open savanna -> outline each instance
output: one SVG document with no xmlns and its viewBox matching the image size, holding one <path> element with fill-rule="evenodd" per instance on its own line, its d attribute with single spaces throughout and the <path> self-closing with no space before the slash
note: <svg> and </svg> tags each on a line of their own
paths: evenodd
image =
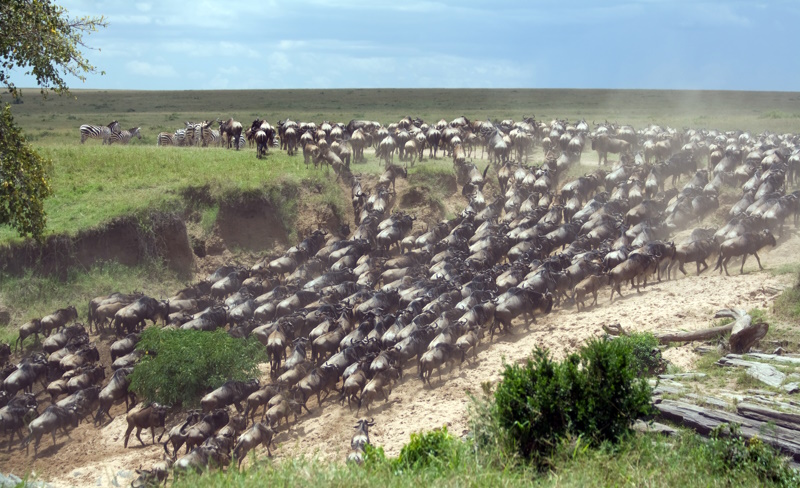
<svg viewBox="0 0 800 488">
<path fill-rule="evenodd" d="M 257 117 L 265 118 L 272 123 L 287 117 L 302 121 L 348 121 L 354 118 L 363 118 L 388 123 L 396 121 L 407 114 L 427 121 L 448 120 L 463 115 L 471 119 L 504 119 L 535 115 L 537 119 L 566 118 L 600 122 L 604 120 L 630 124 L 637 128 L 653 123 L 675 127 L 713 128 L 727 130 L 771 131 L 781 133 L 794 131 L 800 122 L 800 92 L 676 91 L 650 90 L 492 89 L 368 89 L 164 91 L 94 90 L 74 90 L 70 96 L 41 98 L 36 89 L 25 89 L 23 104 L 15 105 L 13 111 L 19 123 L 26 129 L 29 139 L 43 145 L 79 142 L 78 127 L 82 124 L 105 124 L 116 118 L 124 128 L 141 126 L 144 144 L 155 144 L 155 135 L 161 131 L 172 131 L 183 126 L 183 122 L 232 117 L 247 124 Z"/>
<path fill-rule="evenodd" d="M 253 148 L 238 152 L 215 148 L 156 148 L 155 134 L 182 128 L 184 121 L 233 117 L 247 126 L 256 116 L 274 122 L 289 117 L 298 121 L 342 121 L 360 117 L 389 124 L 408 114 L 431 122 L 463 115 L 471 119 L 503 119 L 534 115 L 537 119 L 606 120 L 641 128 L 650 123 L 673 126 L 800 133 L 800 93 L 771 93 L 578 90 L 375 90 L 186 91 L 166 92 L 74 90 L 72 96 L 40 98 L 36 90 L 25 90 L 24 102 L 12 108 L 29 141 L 53 162 L 50 173 L 54 194 L 47 202 L 48 238 L 75 237 L 119 217 L 138 219 L 147 228 L 149 215 L 163 212 L 181 215 L 199 238 L 216 238 L 224 215 L 223 206 L 253 197 L 265 199 L 280 219 L 288 246 L 300 238 L 299 226 L 315 222 L 314 210 L 324 208 L 344 222 L 352 220 L 348 189 L 331 171 L 306 169 L 301 155 L 290 156 L 272 148 L 267 159 L 257 160 Z M 563 444 L 544 474 L 477 456 L 469 443 L 459 444 L 464 461 L 454 468 L 402 473 L 380 466 L 369 471 L 341 464 L 352 430 L 353 413 L 333 406 L 319 409 L 285 431 L 276 450 L 277 462 L 260 462 L 266 454 L 259 449 L 257 467 L 238 474 L 233 470 L 201 481 L 189 477 L 177 485 L 252 486 L 270 479 L 284 485 L 355 485 L 513 486 L 534 483 L 546 486 L 594 486 L 631 484 L 724 486 L 758 484 L 764 480 L 743 468 L 729 469 L 723 457 L 708 452 L 700 438 L 686 434 L 665 442 L 653 435 L 627 437 L 622 443 L 589 450 L 580 439 Z M 546 347 L 559 356 L 594 336 L 600 324 L 618 323 L 632 330 L 695 329 L 707 326 L 714 306 L 769 307 L 763 291 L 785 284 L 796 269 L 797 236 L 793 234 L 762 259 L 777 276 L 756 272 L 752 262 L 744 276 L 694 275 L 659 284 L 611 303 L 604 294 L 601 305 L 579 313 L 569 305 L 540 320 L 533 330 L 485 345 L 476 364 L 455 370 L 433 388 L 424 388 L 412 380 L 399 385 L 390 404 L 377 408 L 373 441 L 395 457 L 412 432 L 447 425 L 456 436 L 468 431 L 465 390 L 476 393 L 482 381 L 496 383 L 503 363 L 520 361 L 535 347 Z M 0 340 L 13 340 L 20 323 L 73 303 L 85 318 L 88 300 L 103 293 L 138 290 L 163 298 L 207 272 L 211 261 L 195 267 L 191 276 L 182 275 L 153 258 L 131 267 L 108 261 L 53 277 L 34 267 L 21 276 L 0 273 L 0 303 L 12 308 L 12 326 L 0 329 Z M 34 471 L 57 486 L 91 486 L 122 483 L 112 474 L 161 459 L 161 446 L 123 449 L 124 407 L 119 407 L 116 421 L 98 430 L 86 423 L 36 462 L 15 449 L 0 460 L 4 468 L 21 475 Z M 454 181 L 451 160 L 442 157 L 410 167 L 408 181 L 398 181 L 398 207 L 423 214 L 422 205 L 439 206 L 437 216 L 450 217 L 465 205 L 459 191 L 443 183 Z M 95 139 L 80 145 L 78 127 L 84 123 L 105 124 L 116 118 L 124 128 L 140 126 L 144 137 L 128 146 L 103 146 Z M 352 165 L 372 186 L 383 165 L 369 152 L 367 163 Z M 561 182 L 597 168 L 596 154 L 589 151 Z M 227 251 L 216 262 L 231 258 L 249 266 L 255 257 L 276 251 L 266 248 L 257 252 Z M 21 243 L 10 229 L 0 229 L 0 253 Z M 680 372 L 682 357 L 694 354 L 676 346 L 665 353 Z M 113 339 L 110 335 L 97 340 L 106 348 Z M 530 163 L 541 163 L 540 149 Z M 25 350 L 38 349 L 29 338 Z M 404 200 L 415 188 L 417 197 Z M 474 160 L 483 169 L 488 161 Z"/>
</svg>

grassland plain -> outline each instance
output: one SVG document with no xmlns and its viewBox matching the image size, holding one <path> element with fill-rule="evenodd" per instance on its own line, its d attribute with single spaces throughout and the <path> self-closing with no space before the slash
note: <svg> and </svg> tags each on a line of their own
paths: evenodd
<svg viewBox="0 0 800 488">
<path fill-rule="evenodd" d="M 275 150 L 267 160 L 256 161 L 253 150 L 238 152 L 215 149 L 155 148 L 155 134 L 162 130 L 172 131 L 183 126 L 183 121 L 232 116 L 246 123 L 252 118 L 342 121 L 360 117 L 390 123 L 407 114 L 430 121 L 464 115 L 472 119 L 514 118 L 534 114 L 540 119 L 559 118 L 615 121 L 640 127 L 650 123 L 675 126 L 795 132 L 800 124 L 800 95 L 793 93 L 673 92 L 584 90 L 320 90 L 184 92 L 74 91 L 75 99 L 51 97 L 42 101 L 32 89 L 13 111 L 31 141 L 53 160 L 53 184 L 56 194 L 47 205 L 51 233 L 71 233 L 101 224 L 111 217 L 182 206 L 187 188 L 207 187 L 215 198 L 225 199 L 270 186 L 322 187 L 316 198 L 336 201 L 348 212 L 347 205 L 335 191 L 332 173 L 306 171 L 300 155 L 291 158 Z M 644 436 L 627 447 L 609 451 L 566 450 L 547 483 L 556 486 L 621 485 L 643 480 L 658 487 L 695 484 L 727 486 L 755 482 L 755 478 L 725 478 L 687 461 L 698 457 L 681 442 L 659 443 L 654 436 Z M 70 302 L 78 303 L 83 317 L 88 298 L 103 291 L 139 289 L 157 297 L 179 289 L 179 280 L 156 263 L 134 268 L 108 263 L 89 270 L 76 270 L 64 281 L 32 274 L 13 280 L 1 279 L 0 301 L 11 301 L 34 317 Z M 461 486 L 528 484 L 528 473 L 477 472 L 473 465 L 445 480 L 435 473 L 403 478 L 384 472 L 372 479 L 351 468 L 323 461 L 290 461 L 285 458 L 275 465 L 276 481 L 289 485 L 357 485 L 426 483 Z M 77 433 L 76 453 L 69 458 L 69 444 L 41 462 L 60 466 L 35 468 L 49 474 L 68 473 L 87 462 L 86 445 L 113 444 L 115 450 L 124 414 L 117 423 L 107 427 L 101 438 L 88 426 Z M 570 309 L 550 320 L 574 334 L 579 320 L 599 324 L 614 320 L 641 321 L 659 307 L 651 303 L 639 307 L 638 298 L 604 306 L 577 318 Z M 145 135 L 127 147 L 101 147 L 98 140 L 79 144 L 78 126 L 83 123 L 106 123 L 115 118 L 125 127 L 142 126 Z M 438 192 L 436 173 L 453 173 L 450 161 L 443 159 L 414 167 L 408 182 Z M 274 474 L 252 471 L 237 479 L 234 474 L 216 486 L 250 486 Z M 738 283 L 742 294 L 737 300 L 761 298 L 746 286 L 755 279 L 765 279 L 762 273 L 751 277 L 733 277 L 724 283 Z M 419 388 L 409 386 L 397 395 L 404 400 L 404 412 L 413 404 L 420 410 Z M 462 398 L 466 379 L 457 378 L 458 384 L 448 390 L 441 386 L 427 394 Z M 297 429 L 306 429 L 303 441 L 314 442 L 314 431 L 333 428 L 313 418 Z M 202 210 L 201 226 L 211 229 L 221 210 L 212 203 Z M 531 349 L 525 345 L 503 344 L 489 356 L 504 355 L 514 359 L 516 349 Z M 97 450 L 90 462 L 110 460 L 122 451 Z M 381 165 L 372 158 L 367 164 L 354 167 L 355 172 L 377 173 Z M 410 420 L 398 434 L 385 427 L 377 435 L 407 438 Z M 579 172 L 595 167 L 594 154 L 587 154 Z M 574 460 L 591 460 L 592 469 L 581 471 Z M 143 450 L 129 453 L 139 462 L 148 461 Z M 709 287 L 699 287 L 680 294 L 698 296 Z M 490 379 L 490 365 L 473 375 Z M 700 280 L 691 276 L 679 284 L 682 289 Z M 712 289 L 722 289 L 723 278 L 714 277 Z M 666 317 L 656 317 L 653 323 L 674 325 Z M 679 304 L 699 314 L 697 304 Z M 568 342 L 556 336 L 544 345 Z M 397 417 L 399 408 L 378 415 Z M 13 234 L 4 233 L 0 241 L 14 241 Z M 294 453 L 287 438 L 282 452 Z M 449 404 L 436 410 L 462 410 Z M 651 301 L 663 296 L 654 288 Z M 130 469 L 133 462 L 127 457 L 122 465 Z M 654 447 L 651 461 L 645 448 Z M 148 451 L 150 458 L 162 454 Z"/>
<path fill-rule="evenodd" d="M 124 128 L 141 126 L 144 139 L 133 143 L 155 144 L 155 135 L 161 131 L 175 131 L 186 120 L 196 121 L 230 116 L 247 123 L 259 116 L 273 122 L 286 117 L 306 121 L 348 121 L 354 118 L 364 118 L 387 123 L 396 121 L 405 115 L 418 116 L 427 121 L 448 120 L 463 115 L 471 119 L 503 119 L 534 115 L 539 119 L 564 118 L 571 120 L 583 118 L 590 122 L 607 120 L 631 124 L 637 128 L 653 123 L 675 127 L 715 128 L 725 130 L 773 131 L 781 133 L 795 131 L 800 121 L 800 92 L 678 91 L 638 90 L 494 89 L 381 89 L 281 90 L 171 91 L 73 90 L 72 96 L 41 98 L 36 90 L 25 89 L 24 104 L 14 105 L 13 112 L 30 140 L 42 145 L 79 142 L 78 126 L 85 123 L 98 124 L 117 119 Z M 1 97 L 8 102 L 8 94 Z"/>
</svg>

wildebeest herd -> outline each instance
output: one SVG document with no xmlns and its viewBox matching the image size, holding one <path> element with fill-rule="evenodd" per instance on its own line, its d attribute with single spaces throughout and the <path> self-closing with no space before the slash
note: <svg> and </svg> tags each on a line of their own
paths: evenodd
<svg viewBox="0 0 800 488">
<path fill-rule="evenodd" d="M 200 400 L 201 410 L 186 412 L 186 420 L 167 430 L 165 405 L 144 404 L 128 412 L 124 445 L 135 428 L 137 440 L 142 429 L 162 428 L 166 461 L 142 473 L 142 480 L 164 480 L 172 465 L 185 469 L 227 465 L 261 444 L 269 450 L 278 429 L 313 409 L 322 407 L 333 391 L 358 414 L 388 400 L 394 387 L 413 366 L 424 386 L 441 383 L 443 368 L 475 360 L 484 334 L 509 333 L 514 319 L 523 318 L 527 326 L 556 307 L 595 305 L 604 286 L 621 297 L 624 282 L 639 290 L 650 279 L 669 279 L 687 263 L 696 263 L 698 275 L 709 267 L 708 260 L 716 256 L 716 269 L 727 272 L 731 258 L 754 255 L 760 267 L 759 250 L 776 244 L 790 215 L 797 226 L 800 192 L 789 192 L 800 165 L 800 136 L 650 127 L 640 130 L 603 122 L 590 131 L 588 123 L 522 121 L 472 122 L 463 117 L 430 125 L 408 117 L 390 126 L 355 120 L 347 124 L 279 122 L 277 129 L 258 119 L 247 130 L 268 147 L 279 139 L 282 148 L 293 154 L 300 143 L 307 161 L 328 162 L 350 187 L 356 228 L 316 230 L 280 255 L 270 255 L 251 266 L 228 265 L 163 301 L 137 293 L 105 295 L 90 301 L 86 327 L 75 323 L 77 312 L 72 306 L 22 325 L 15 350 L 31 335 L 44 334 L 41 349 L 2 369 L 0 424 L 10 450 L 15 433 L 25 447 L 35 440 L 34 456 L 42 436 L 68 430 L 93 412 L 95 424 L 103 423 L 115 403 L 135 404 L 126 379 L 143 353 L 134 348 L 146 320 L 166 327 L 209 331 L 227 326 L 232 337 L 256 337 L 270 355 L 269 379 L 245 382 L 229 381 Z M 395 210 L 395 179 L 413 177 L 406 166 L 393 164 L 394 151 L 406 163 L 421 159 L 425 148 L 433 158 L 439 150 L 452 159 L 456 180 L 467 203 L 458 216 L 426 227 L 405 212 Z M 619 162 L 565 182 L 564 173 L 579 161 L 587 140 L 603 162 L 609 153 L 619 153 Z M 385 163 L 384 171 L 371 188 L 350 170 L 350 157 L 360 162 L 370 146 Z M 111 377 L 101 390 L 105 372 L 87 332 L 113 331 Z M 359 461 L 371 421 L 358 421 L 349 459 Z M 50 405 L 40 415 L 32 388 L 38 382 L 50 395 Z M 698 226 L 711 213 L 728 221 L 718 228 Z M 535 143 L 543 146 L 545 158 L 540 164 L 528 165 Z M 721 194 L 739 199 L 725 213 L 719 209 Z M 471 161 L 480 150 L 490 161 L 483 171 Z M 681 243 L 672 237 L 697 225 Z M 186 455 L 176 458 L 185 444 Z"/>
</svg>

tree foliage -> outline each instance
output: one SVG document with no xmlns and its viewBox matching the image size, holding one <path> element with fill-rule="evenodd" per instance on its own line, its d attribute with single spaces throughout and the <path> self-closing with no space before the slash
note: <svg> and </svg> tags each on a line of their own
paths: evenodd
<svg viewBox="0 0 800 488">
<path fill-rule="evenodd" d="M 9 105 L 5 105 L 0 116 L 0 224 L 6 224 L 14 228 L 22 235 L 31 235 L 37 238 L 42 237 L 46 221 L 43 205 L 44 199 L 50 195 L 52 191 L 47 181 L 46 170 L 50 163 L 37 154 L 25 140 L 21 132 L 14 124 Z"/>
<path fill-rule="evenodd" d="M 86 73 L 95 73 L 95 69 L 82 54 L 81 48 L 86 48 L 82 37 L 106 25 L 103 16 L 70 18 L 64 8 L 48 0 L 3 0 L 0 4 L 0 81 L 7 88 L 17 102 L 21 95 L 12 79 L 12 72 L 19 69 L 26 70 L 25 74 L 34 76 L 44 96 L 48 90 L 60 94 L 69 91 L 65 76 L 74 76 L 83 81 Z M 31 236 L 39 240 L 43 237 L 46 221 L 43 200 L 51 194 L 46 170 L 49 165 L 24 139 L 19 128 L 14 125 L 9 104 L 2 106 L 0 125 L 0 225 L 9 225 L 22 236 Z"/>
<path fill-rule="evenodd" d="M 230 380 L 242 381 L 259 376 L 258 364 L 268 360 L 263 345 L 251 337 L 245 340 L 231 337 L 225 330 L 220 329 L 212 332 L 189 330 L 163 330 L 154 326 L 145 330 L 136 348 L 146 353 L 135 367 L 131 377 L 131 389 L 147 400 L 172 405 L 192 405 L 198 403 L 202 395 Z"/>
<path fill-rule="evenodd" d="M 84 82 L 86 73 L 93 73 L 97 71 L 81 53 L 81 48 L 87 48 L 82 36 L 107 25 L 103 16 L 70 18 L 64 8 L 47 0 L 3 0 L 0 4 L 0 30 L 3 34 L 0 38 L 0 82 L 6 85 L 16 99 L 18 92 L 11 78 L 11 71 L 18 68 L 27 69 L 26 73 L 34 76 L 43 93 L 50 90 L 60 94 L 69 90 L 63 76 L 72 75 Z"/>
</svg>

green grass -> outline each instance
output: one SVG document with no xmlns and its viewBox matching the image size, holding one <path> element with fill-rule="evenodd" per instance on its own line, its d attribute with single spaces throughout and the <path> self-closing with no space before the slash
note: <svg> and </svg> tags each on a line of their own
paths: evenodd
<svg viewBox="0 0 800 488">
<path fill-rule="evenodd" d="M 495 466 L 470 449 L 468 443 L 461 442 L 461 462 L 447 469 L 434 465 L 413 470 L 394 470 L 389 463 L 364 467 L 304 458 L 285 459 L 279 462 L 259 461 L 240 472 L 234 469 L 202 475 L 189 474 L 177 480 L 173 486 L 180 487 L 200 486 L 213 488 L 277 486 L 407 487 L 431 486 L 456 487 L 514 487 L 521 486 L 564 487 L 646 486 L 651 487 L 695 486 L 714 487 L 745 486 L 782 486 L 764 478 L 757 461 L 750 461 L 737 467 L 726 466 L 724 458 L 732 449 L 728 446 L 709 442 L 694 434 L 684 432 L 673 438 L 665 438 L 655 434 L 632 435 L 616 445 L 604 444 L 596 449 L 588 448 L 579 441 L 564 442 L 558 449 L 544 472 L 536 472 L 524 466 Z"/>
<path fill-rule="evenodd" d="M 116 118 L 124 128 L 141 126 L 143 139 L 132 144 L 154 145 L 156 133 L 182 128 L 184 121 L 233 117 L 249 125 L 255 117 L 266 118 L 272 123 L 287 117 L 297 120 L 347 122 L 354 118 L 364 118 L 384 123 L 395 122 L 405 115 L 418 116 L 427 121 L 450 120 L 462 115 L 472 119 L 520 119 L 525 115 L 536 115 L 537 119 L 567 118 L 571 120 L 584 118 L 591 123 L 605 120 L 632 124 L 637 128 L 653 123 L 678 127 L 701 127 L 725 130 L 741 129 L 759 132 L 766 130 L 780 133 L 796 131 L 796 120 L 800 115 L 800 98 L 790 92 L 618 90 L 500 89 L 371 89 L 349 90 L 244 90 L 188 91 L 74 90 L 72 96 L 40 98 L 37 90 L 24 89 L 24 104 L 13 106 L 15 117 L 36 143 L 79 142 L 78 128 L 82 123 L 105 124 Z M 8 94 L 2 94 L 2 100 L 10 101 Z M 86 144 L 100 144 L 93 140 Z"/>
<path fill-rule="evenodd" d="M 75 305 L 79 314 L 79 321 L 84 323 L 88 310 L 88 302 L 96 296 L 117 291 L 127 293 L 137 290 L 156 297 L 167 297 L 182 286 L 175 274 L 156 261 L 149 261 L 140 266 L 130 267 L 111 262 L 97 265 L 88 270 L 70 269 L 64 279 L 51 275 L 43 275 L 31 270 L 19 277 L 0 275 L 0 295 L 12 311 L 12 322 L 8 327 L 0 327 L 0 342 L 12 342 L 16 340 L 18 326 L 33 318 L 39 318 L 67 305 Z M 32 345 L 34 340 L 28 339 L 25 345 Z"/>
</svg>

